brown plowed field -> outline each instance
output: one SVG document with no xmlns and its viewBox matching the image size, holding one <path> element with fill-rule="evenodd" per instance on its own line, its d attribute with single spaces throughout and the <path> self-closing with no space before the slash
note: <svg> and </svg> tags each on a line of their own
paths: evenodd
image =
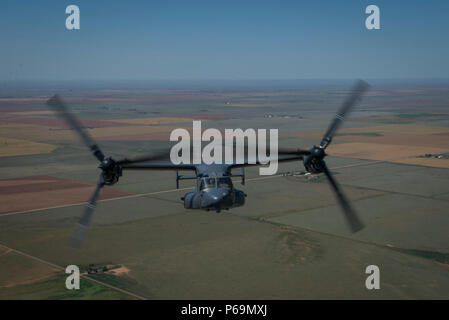
<svg viewBox="0 0 449 320">
<path fill-rule="evenodd" d="M 449 161 L 444 159 L 426 158 L 419 157 L 426 154 L 440 154 L 449 152 L 449 128 L 432 126 L 406 125 L 383 125 L 368 127 L 342 129 L 334 139 L 344 143 L 331 144 L 327 150 L 330 155 L 353 158 L 375 160 L 389 161 L 407 164 L 420 165 L 445 168 L 449 168 Z M 313 138 L 319 140 L 322 136 L 324 132 L 320 131 L 311 131 L 309 132 L 301 132 L 285 135 L 294 137 Z"/>
<path fill-rule="evenodd" d="M 0 214 L 48 208 L 85 202 L 89 199 L 94 190 L 95 186 L 87 184 L 49 176 L 34 176 L 20 178 L 0 180 Z M 105 187 L 100 194 L 100 199 L 108 199 L 127 196 L 132 194 L 125 192 L 116 190 Z"/>
<path fill-rule="evenodd" d="M 71 127 L 63 120 L 58 118 L 40 117 L 17 117 L 12 119 L 8 119 L 8 123 L 15 123 L 37 125 L 49 127 L 55 129 L 68 129 Z M 95 120 L 82 120 L 82 126 L 89 128 L 100 128 L 109 127 L 126 126 L 127 124 L 117 121 Z"/>
</svg>

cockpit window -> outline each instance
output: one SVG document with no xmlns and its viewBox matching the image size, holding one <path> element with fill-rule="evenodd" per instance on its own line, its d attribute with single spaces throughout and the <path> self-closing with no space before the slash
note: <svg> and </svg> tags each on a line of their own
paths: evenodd
<svg viewBox="0 0 449 320">
<path fill-rule="evenodd" d="M 228 177 L 224 178 L 218 178 L 217 182 L 218 188 L 232 188 L 232 182 L 230 178 Z"/>
<path fill-rule="evenodd" d="M 201 178 L 200 190 L 202 190 L 206 188 L 215 188 L 215 178 L 203 178 L 202 180 Z"/>
</svg>

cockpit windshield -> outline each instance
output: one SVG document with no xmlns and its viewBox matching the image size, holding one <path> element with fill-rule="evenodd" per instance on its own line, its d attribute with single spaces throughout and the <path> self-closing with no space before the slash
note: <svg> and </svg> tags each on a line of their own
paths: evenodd
<svg viewBox="0 0 449 320">
<path fill-rule="evenodd" d="M 218 188 L 232 188 L 232 182 L 230 177 L 222 177 L 217 179 L 217 184 Z"/>
<path fill-rule="evenodd" d="M 206 188 L 215 188 L 216 180 L 215 178 L 203 178 L 202 180 L 201 178 L 200 190 L 202 190 Z"/>
<path fill-rule="evenodd" d="M 222 188 L 226 188 L 231 189 L 232 187 L 232 181 L 230 177 L 226 177 L 214 178 L 206 177 L 201 179 L 200 186 L 200 190 L 202 190 L 208 188 L 217 188 L 215 187 Z"/>
</svg>

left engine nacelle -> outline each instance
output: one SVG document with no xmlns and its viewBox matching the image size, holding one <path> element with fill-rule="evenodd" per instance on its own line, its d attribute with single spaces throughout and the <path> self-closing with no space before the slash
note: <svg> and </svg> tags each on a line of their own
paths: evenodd
<svg viewBox="0 0 449 320">
<path fill-rule="evenodd" d="M 99 166 L 103 171 L 103 175 L 104 183 L 107 185 L 112 185 L 118 182 L 120 177 L 121 175 L 122 177 L 122 167 L 116 163 L 113 159 L 109 157 L 110 158 L 105 158 L 101 164 Z"/>
</svg>

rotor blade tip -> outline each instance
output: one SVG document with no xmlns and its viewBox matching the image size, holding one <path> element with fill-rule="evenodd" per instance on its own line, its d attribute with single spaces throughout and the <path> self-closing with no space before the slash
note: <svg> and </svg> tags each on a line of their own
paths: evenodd
<svg viewBox="0 0 449 320">
<path fill-rule="evenodd" d="M 356 233 L 360 231 L 366 227 L 361 223 L 359 225 L 355 226 L 353 226 L 351 231 L 353 232 L 351 233 Z"/>
<path fill-rule="evenodd" d="M 356 83 L 356 87 L 360 89 L 361 90 L 367 90 L 371 87 L 369 83 L 361 79 L 358 79 Z"/>
<path fill-rule="evenodd" d="M 53 108 L 56 107 L 56 104 L 60 104 L 61 102 L 61 100 L 58 94 L 56 94 L 54 95 L 46 101 L 46 104 L 51 107 Z"/>
<path fill-rule="evenodd" d="M 69 245 L 72 247 L 76 248 L 80 248 L 82 245 L 86 232 L 87 227 L 84 225 L 80 223 L 78 223 L 69 241 Z"/>
<path fill-rule="evenodd" d="M 82 246 L 82 242 L 80 240 L 71 238 L 69 241 L 69 246 L 73 248 L 81 248 Z"/>
</svg>

